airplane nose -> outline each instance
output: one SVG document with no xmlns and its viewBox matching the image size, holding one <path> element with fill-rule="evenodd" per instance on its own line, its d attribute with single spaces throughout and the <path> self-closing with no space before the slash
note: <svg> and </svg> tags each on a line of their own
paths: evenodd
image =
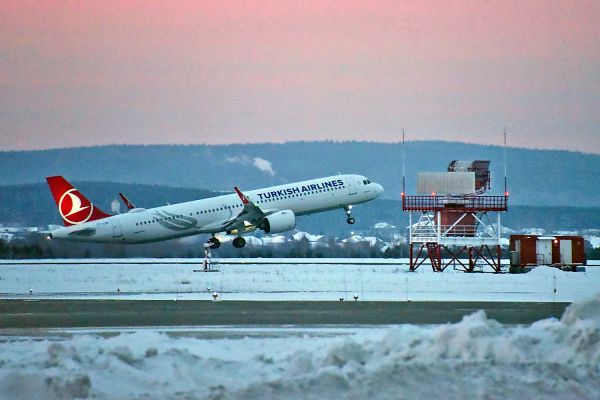
<svg viewBox="0 0 600 400">
<path fill-rule="evenodd" d="M 374 184 L 375 188 L 376 189 L 374 189 L 377 194 L 380 195 L 384 192 L 384 189 L 382 185 L 376 183 Z"/>
</svg>

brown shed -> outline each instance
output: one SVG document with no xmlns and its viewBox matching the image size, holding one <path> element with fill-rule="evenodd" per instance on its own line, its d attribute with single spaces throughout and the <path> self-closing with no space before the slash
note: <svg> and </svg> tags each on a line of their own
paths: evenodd
<svg viewBox="0 0 600 400">
<path fill-rule="evenodd" d="M 509 248 L 511 252 L 511 265 L 520 266 L 528 266 L 537 265 L 536 247 L 537 237 L 536 235 L 510 235 Z"/>
<path fill-rule="evenodd" d="M 553 242 L 552 255 L 552 264 L 557 265 L 586 265 L 586 260 L 584 246 L 584 239 L 580 236 L 567 236 L 559 235 L 561 236 L 556 236 Z"/>
<path fill-rule="evenodd" d="M 528 235 L 511 235 L 509 247 L 511 254 L 510 265 L 521 267 L 540 265 L 567 266 L 572 267 L 586 264 L 583 237 L 579 236 L 554 235 L 550 236 Z"/>
</svg>

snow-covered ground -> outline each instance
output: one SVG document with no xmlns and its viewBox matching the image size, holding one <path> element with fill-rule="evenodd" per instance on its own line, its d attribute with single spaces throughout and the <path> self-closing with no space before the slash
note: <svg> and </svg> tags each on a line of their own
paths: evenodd
<svg viewBox="0 0 600 400">
<path fill-rule="evenodd" d="M 85 330 L 0 332 L 0 399 L 60 399 L 69 398 L 124 399 L 291 399 L 406 399 L 429 398 L 458 399 L 600 399 L 600 295 L 591 300 L 571 305 L 560 320 L 552 319 L 539 321 L 529 326 L 508 327 L 491 320 L 481 311 L 466 317 L 460 323 L 432 326 L 397 325 L 392 327 L 312 328 L 285 327 L 259 328 L 218 328 L 187 330 L 138 329 L 124 332 L 93 332 Z"/>
<path fill-rule="evenodd" d="M 189 260 L 145 260 L 97 260 L 98 264 L 85 260 L 89 264 L 63 263 L 59 260 L 44 261 L 12 262 L 0 264 L 0 298 L 122 298 L 145 299 L 211 299 L 212 292 L 217 292 L 222 300 L 337 300 L 341 297 L 351 299 L 356 294 L 362 300 L 380 300 L 403 301 L 409 300 L 524 301 L 575 301 L 584 299 L 600 292 L 600 266 L 588 266 L 585 272 L 565 272 L 555 268 L 539 267 L 526 274 L 465 273 L 448 269 L 442 273 L 433 273 L 428 265 L 424 265 L 414 272 L 408 272 L 408 266 L 399 264 L 399 260 L 375 260 L 389 265 L 369 265 L 370 260 L 338 260 L 349 264 L 320 265 L 316 262 L 332 262 L 331 259 L 315 260 L 313 264 L 282 264 L 291 260 L 264 259 L 271 264 L 258 264 L 256 260 L 223 260 L 218 272 L 193 272 L 202 268 L 199 259 L 197 265 Z"/>
</svg>

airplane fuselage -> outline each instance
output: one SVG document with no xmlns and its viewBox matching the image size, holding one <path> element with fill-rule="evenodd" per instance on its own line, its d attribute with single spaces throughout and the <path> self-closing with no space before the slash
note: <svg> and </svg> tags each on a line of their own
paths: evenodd
<svg viewBox="0 0 600 400">
<path fill-rule="evenodd" d="M 234 193 L 215 197 L 148 209 L 134 209 L 126 213 L 58 229 L 51 232 L 52 238 L 90 242 L 111 243 L 146 243 L 206 233 L 215 233 L 222 232 L 223 222 L 236 217 L 243 209 L 242 200 Z M 321 212 L 363 203 L 377 198 L 384 190 L 381 186 L 360 175 L 337 175 L 332 176 L 244 192 L 250 201 L 266 213 L 284 210 L 291 210 L 297 216 Z M 257 228 L 249 226 L 248 232 Z M 243 235 L 238 230 L 232 234 Z"/>
</svg>

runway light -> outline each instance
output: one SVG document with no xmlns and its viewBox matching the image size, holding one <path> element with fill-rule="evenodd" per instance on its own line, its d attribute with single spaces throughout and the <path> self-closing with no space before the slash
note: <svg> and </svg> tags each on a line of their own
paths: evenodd
<svg viewBox="0 0 600 400">
<path fill-rule="evenodd" d="M 217 300 L 219 296 L 217 292 L 213 292 L 212 296 L 214 301 L 216 301 Z"/>
<path fill-rule="evenodd" d="M 339 301 L 342 302 L 344 301 L 344 298 L 343 297 L 339 297 Z"/>
<path fill-rule="evenodd" d="M 432 196 L 436 196 L 436 192 L 432 192 Z"/>
<path fill-rule="evenodd" d="M 354 301 L 357 301 L 359 297 L 357 294 L 354 294 L 353 299 L 354 297 Z"/>
</svg>

